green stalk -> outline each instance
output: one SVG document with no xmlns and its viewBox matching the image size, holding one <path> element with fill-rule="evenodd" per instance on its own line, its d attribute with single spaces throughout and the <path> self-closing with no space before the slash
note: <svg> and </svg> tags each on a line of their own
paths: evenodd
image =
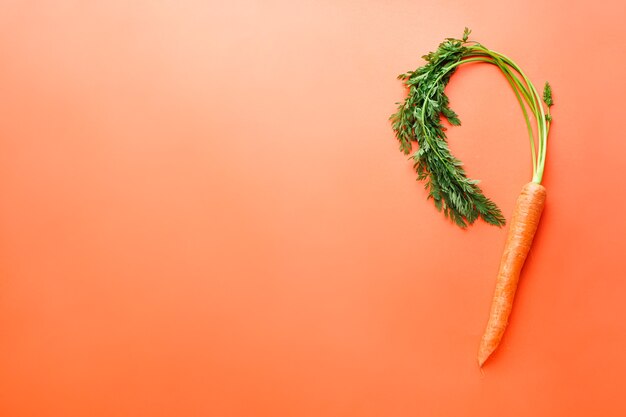
<svg viewBox="0 0 626 417">
<path fill-rule="evenodd" d="M 477 43 L 476 43 L 468 48 L 473 52 L 482 53 L 493 58 L 496 62 L 496 64 L 508 78 L 512 79 L 515 85 L 510 83 L 515 91 L 521 92 L 529 106 L 536 122 L 538 142 L 536 153 L 535 150 L 535 140 L 529 128 L 529 135 L 531 143 L 531 152 L 533 164 L 533 175 L 532 182 L 541 183 L 544 170 L 547 147 L 548 125 L 546 114 L 539 95 L 535 87 L 517 64 L 512 60 L 506 56 L 498 52 L 490 50 Z M 524 81 L 524 83 L 518 78 L 514 74 L 511 69 L 518 73 Z M 526 119 L 527 114 L 523 105 L 522 108 Z"/>
<path fill-rule="evenodd" d="M 489 63 L 498 67 L 503 73 L 503 74 L 511 86 L 521 108 L 529 136 L 531 149 L 531 157 L 533 168 L 533 175 L 536 171 L 537 161 L 533 128 L 532 128 L 526 107 L 522 98 L 523 97 L 533 112 L 535 111 L 534 103 L 530 98 L 528 91 L 524 87 L 521 82 L 497 56 L 493 57 L 488 54 L 481 54 L 479 55 L 470 55 L 473 56 L 488 56 L 492 59 L 481 59 L 473 58 L 460 61 L 460 63 L 464 63 L 480 61 Z"/>
<path fill-rule="evenodd" d="M 528 112 L 520 94 L 520 91 L 524 94 L 524 90 L 520 90 L 519 84 L 514 81 L 513 77 L 507 69 L 499 64 L 493 64 L 498 66 L 502 70 L 504 75 L 507 79 L 512 88 L 515 95 L 522 110 L 529 137 L 531 149 L 531 156 L 533 168 L 533 173 L 535 173 L 537 169 L 536 151 L 535 146 L 534 134 L 533 130 L 528 114 Z M 527 102 L 529 102 L 528 97 L 526 96 Z M 532 105 L 531 108 L 532 111 Z"/>
</svg>

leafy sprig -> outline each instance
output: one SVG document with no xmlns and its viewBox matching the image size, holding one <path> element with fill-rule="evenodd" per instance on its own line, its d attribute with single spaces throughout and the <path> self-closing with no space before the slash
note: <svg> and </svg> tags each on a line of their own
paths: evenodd
<svg viewBox="0 0 626 417">
<path fill-rule="evenodd" d="M 419 180 L 424 180 L 429 198 L 433 199 L 435 206 L 460 227 L 465 228 L 479 217 L 491 224 L 502 226 L 505 220 L 499 208 L 481 192 L 476 181 L 468 178 L 460 161 L 450 153 L 446 139 L 445 128 L 441 120 L 441 116 L 445 117 L 451 125 L 457 126 L 461 124 L 457 114 L 449 107 L 449 100 L 444 90 L 456 68 L 452 66 L 458 63 L 469 53 L 462 40 L 446 39 L 436 50 L 423 57 L 428 63 L 413 71 L 398 76 L 410 90 L 404 102 L 400 104 L 396 113 L 391 116 L 392 125 L 400 144 L 400 148 L 406 155 L 412 151 L 412 142 L 418 142 L 419 149 L 411 155 Z M 463 39 L 467 39 L 468 30 Z"/>
<path fill-rule="evenodd" d="M 461 39 L 448 38 L 441 43 L 436 50 L 424 56 L 426 65 L 398 76 L 408 89 L 408 94 L 404 101 L 398 104 L 397 112 L 390 117 L 394 131 L 402 152 L 408 154 L 412 152 L 412 143 L 417 141 L 418 149 L 410 155 L 419 180 L 424 181 L 429 199 L 433 199 L 436 208 L 460 227 L 464 228 L 481 218 L 488 223 L 498 226 L 505 225 L 505 220 L 498 206 L 481 192 L 477 181 L 468 178 L 461 162 L 450 153 L 442 117 L 455 127 L 461 124 L 458 115 L 449 107 L 449 100 L 444 90 L 459 65 L 472 62 L 485 62 L 498 66 L 512 87 L 523 111 L 530 137 L 533 166 L 533 180 L 540 183 L 543 170 L 550 117 L 549 108 L 552 104 L 551 86 L 546 82 L 543 98 L 549 110 L 545 113 L 537 92 L 518 66 L 507 57 L 468 39 L 471 31 L 466 28 Z M 538 142 L 535 146 L 534 134 L 527 111 L 536 117 Z"/>
<path fill-rule="evenodd" d="M 553 105 L 552 90 L 550 85 L 547 81 L 544 86 L 543 99 L 543 100 L 548 107 L 554 106 Z"/>
</svg>

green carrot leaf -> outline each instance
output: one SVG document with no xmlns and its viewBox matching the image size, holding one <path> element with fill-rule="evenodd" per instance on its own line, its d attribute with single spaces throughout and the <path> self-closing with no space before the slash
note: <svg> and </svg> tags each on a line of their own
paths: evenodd
<svg viewBox="0 0 626 417">
<path fill-rule="evenodd" d="M 471 34 L 471 30 L 469 28 L 465 27 L 464 30 L 462 40 L 464 43 L 467 42 L 468 39 L 470 34 Z"/>
<path fill-rule="evenodd" d="M 444 116 L 452 126 L 457 126 L 461 124 L 459 117 L 449 106 L 449 100 L 444 90 L 455 70 L 450 66 L 460 63 L 463 58 L 471 52 L 465 45 L 471 31 L 466 28 L 462 40 L 449 38 L 442 42 L 436 50 L 424 56 L 427 63 L 414 71 L 409 71 L 399 77 L 410 92 L 403 102 L 398 105 L 397 112 L 390 117 L 401 151 L 407 154 L 411 151 L 411 143 L 416 142 L 420 148 L 411 157 L 418 175 L 418 180 L 424 180 L 429 199 L 433 199 L 436 208 L 461 228 L 465 228 L 479 218 L 491 224 L 501 226 L 505 224 L 505 220 L 499 208 L 482 194 L 477 181 L 467 178 L 462 162 L 451 154 L 446 139 L 445 128 L 441 120 Z"/>
<path fill-rule="evenodd" d="M 543 96 L 543 100 L 548 107 L 550 107 L 553 105 L 552 90 L 550 85 L 547 81 L 544 86 Z"/>
</svg>

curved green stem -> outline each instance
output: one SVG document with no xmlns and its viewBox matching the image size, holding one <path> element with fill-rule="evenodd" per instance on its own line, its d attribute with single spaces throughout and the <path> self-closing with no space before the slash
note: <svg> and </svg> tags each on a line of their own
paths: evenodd
<svg viewBox="0 0 626 417">
<path fill-rule="evenodd" d="M 528 129 L 531 142 L 531 151 L 533 163 L 533 176 L 532 181 L 540 183 L 542 179 L 545 165 L 545 161 L 547 149 L 547 139 L 549 128 L 549 123 L 547 119 L 541 99 L 535 87 L 517 64 L 512 60 L 506 56 L 498 52 L 490 50 L 477 43 L 473 43 L 468 48 L 471 52 L 472 56 L 483 54 L 492 58 L 508 80 L 517 95 L 521 94 L 524 98 L 535 118 L 537 130 L 537 148 L 535 153 L 535 143 L 531 128 Z M 528 120 L 527 113 L 524 105 L 520 102 L 526 119 Z M 521 81 L 513 71 L 517 73 L 522 77 Z"/>
</svg>

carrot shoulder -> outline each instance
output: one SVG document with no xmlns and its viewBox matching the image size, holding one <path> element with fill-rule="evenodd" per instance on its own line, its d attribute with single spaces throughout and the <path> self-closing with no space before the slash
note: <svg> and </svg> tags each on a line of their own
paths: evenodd
<svg viewBox="0 0 626 417">
<path fill-rule="evenodd" d="M 481 367 L 498 346 L 506 328 L 511 310 L 521 271 L 530 248 L 545 204 L 546 190 L 541 184 L 530 182 L 524 186 L 518 198 L 512 219 L 501 262 L 487 327 L 481 341 L 478 356 L 478 362 Z"/>
</svg>

